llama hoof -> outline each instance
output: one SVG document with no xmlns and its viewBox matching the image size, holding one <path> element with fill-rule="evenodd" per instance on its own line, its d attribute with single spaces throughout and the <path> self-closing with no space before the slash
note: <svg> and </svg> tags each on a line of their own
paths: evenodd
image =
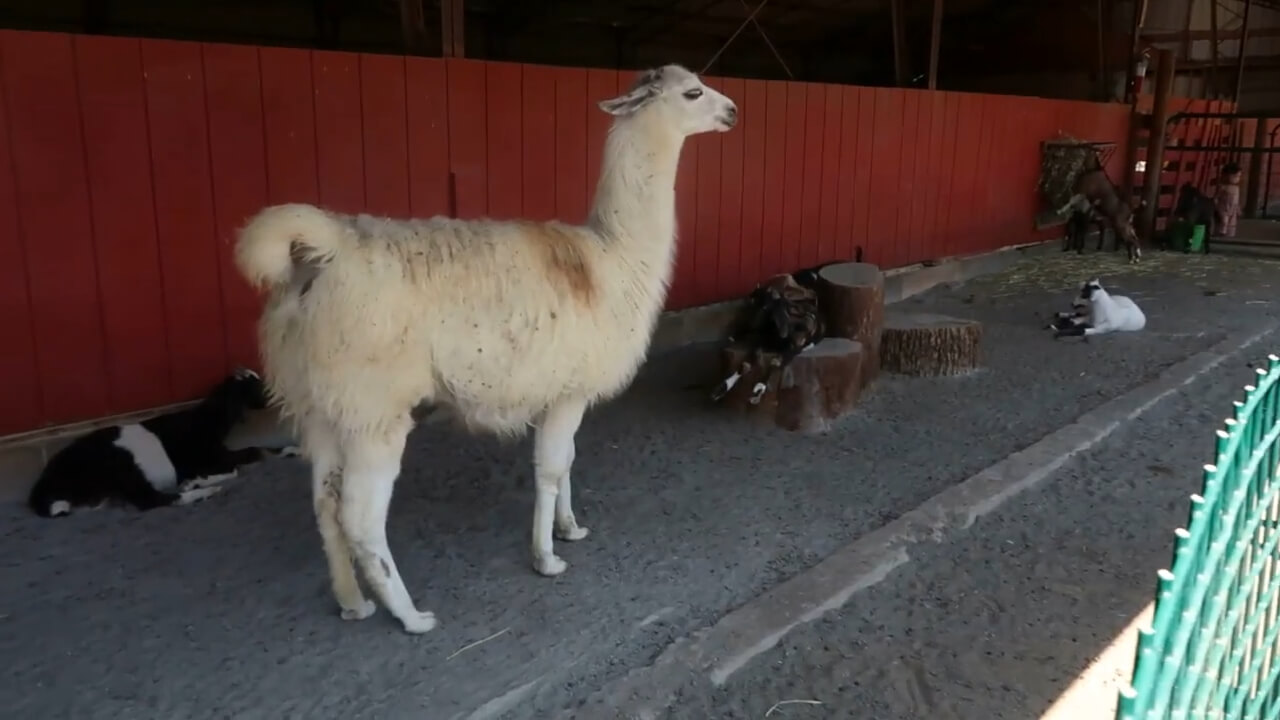
<svg viewBox="0 0 1280 720">
<path fill-rule="evenodd" d="M 552 577 L 560 575 L 567 569 L 568 565 L 565 561 L 553 554 L 549 553 L 545 555 L 535 557 L 533 564 L 535 570 L 540 574 L 547 577 Z"/>
<path fill-rule="evenodd" d="M 296 457 L 301 456 L 302 453 L 300 448 L 296 446 L 287 446 L 280 449 L 278 453 L 280 457 Z"/>
<path fill-rule="evenodd" d="M 412 634 L 423 634 L 430 631 L 436 627 L 437 621 L 433 612 L 427 611 L 421 611 L 412 616 L 407 619 L 401 619 L 405 632 Z"/>
<path fill-rule="evenodd" d="M 574 525 L 569 527 L 556 529 L 556 538 L 564 541 L 573 542 L 581 540 L 587 537 L 590 533 L 589 528 Z"/>
<path fill-rule="evenodd" d="M 348 621 L 356 621 L 363 620 L 373 615 L 376 610 L 376 604 L 372 601 L 367 599 L 362 601 L 356 607 L 348 608 L 342 608 L 341 613 L 341 619 Z"/>
<path fill-rule="evenodd" d="M 58 500 L 50 504 L 49 509 L 49 513 L 50 517 L 59 517 L 69 515 L 71 511 L 71 506 L 69 502 L 64 500 Z"/>
</svg>

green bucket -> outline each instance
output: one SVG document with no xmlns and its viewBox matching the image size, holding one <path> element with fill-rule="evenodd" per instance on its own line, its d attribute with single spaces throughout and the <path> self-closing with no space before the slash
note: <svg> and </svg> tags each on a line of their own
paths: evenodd
<svg viewBox="0 0 1280 720">
<path fill-rule="evenodd" d="M 1171 224 L 1170 230 L 1173 248 L 1193 253 L 1198 253 L 1202 250 L 1207 229 L 1205 225 L 1199 224 L 1192 226 L 1188 221 L 1178 221 Z"/>
</svg>

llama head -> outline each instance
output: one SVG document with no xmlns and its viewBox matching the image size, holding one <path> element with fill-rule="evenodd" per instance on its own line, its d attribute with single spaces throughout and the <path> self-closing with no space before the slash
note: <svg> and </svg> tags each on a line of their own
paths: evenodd
<svg viewBox="0 0 1280 720">
<path fill-rule="evenodd" d="M 683 136 L 714 131 L 727 131 L 735 126 L 737 118 L 737 106 L 731 99 L 704 84 L 696 74 L 679 65 L 671 64 L 641 72 L 629 91 L 615 98 L 602 101 L 598 105 L 606 112 L 619 118 L 653 113 L 659 114 Z"/>
<path fill-rule="evenodd" d="M 264 381 L 259 374 L 248 368 L 239 367 L 212 390 L 204 401 L 204 407 L 210 411 L 210 420 L 228 427 L 240 421 L 248 411 L 264 409 L 267 405 L 268 397 Z"/>
<path fill-rule="evenodd" d="M 1081 288 L 1079 298 L 1083 300 L 1090 301 L 1094 300 L 1099 294 L 1105 294 L 1105 291 L 1097 278 L 1094 278 L 1084 283 Z"/>
</svg>

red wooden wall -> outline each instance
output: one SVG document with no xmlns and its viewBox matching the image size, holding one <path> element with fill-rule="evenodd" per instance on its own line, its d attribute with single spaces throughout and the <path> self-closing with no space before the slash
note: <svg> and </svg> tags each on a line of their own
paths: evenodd
<svg viewBox="0 0 1280 720">
<path fill-rule="evenodd" d="M 628 72 L 0 30 L 0 226 L 0 298 L 6 342 L 0 357 L 0 435 L 156 406 L 197 396 L 236 363 L 255 364 L 254 324 L 260 305 L 229 262 L 234 231 L 245 218 L 269 202 L 310 201 L 348 211 L 403 214 L 585 219 L 609 118 L 594 105 L 631 83 Z M 740 105 L 741 125 L 731 133 L 694 137 L 685 148 L 677 189 L 681 242 L 669 307 L 678 308 L 739 296 L 769 274 L 852 255 L 860 245 L 867 260 L 887 267 L 1033 241 L 1040 141 L 1062 131 L 1082 138 L 1124 142 L 1128 111 L 1124 106 L 1003 96 L 711 78 Z"/>
</svg>

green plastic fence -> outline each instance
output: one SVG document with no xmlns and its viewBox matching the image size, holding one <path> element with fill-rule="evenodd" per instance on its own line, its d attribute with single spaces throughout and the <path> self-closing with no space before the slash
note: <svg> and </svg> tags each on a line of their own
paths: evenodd
<svg viewBox="0 0 1280 720">
<path fill-rule="evenodd" d="M 1205 466 L 1202 493 L 1192 496 L 1188 526 L 1177 530 L 1171 570 L 1160 570 L 1152 626 L 1140 629 L 1131 685 L 1120 690 L 1117 720 L 1280 720 L 1280 600 L 1280 480 L 1277 476 L 1280 448 L 1280 358 L 1271 355 L 1267 369 L 1258 369 L 1255 384 L 1246 386 L 1243 402 L 1234 402 L 1234 415 L 1217 434 L 1215 463 Z"/>
</svg>

